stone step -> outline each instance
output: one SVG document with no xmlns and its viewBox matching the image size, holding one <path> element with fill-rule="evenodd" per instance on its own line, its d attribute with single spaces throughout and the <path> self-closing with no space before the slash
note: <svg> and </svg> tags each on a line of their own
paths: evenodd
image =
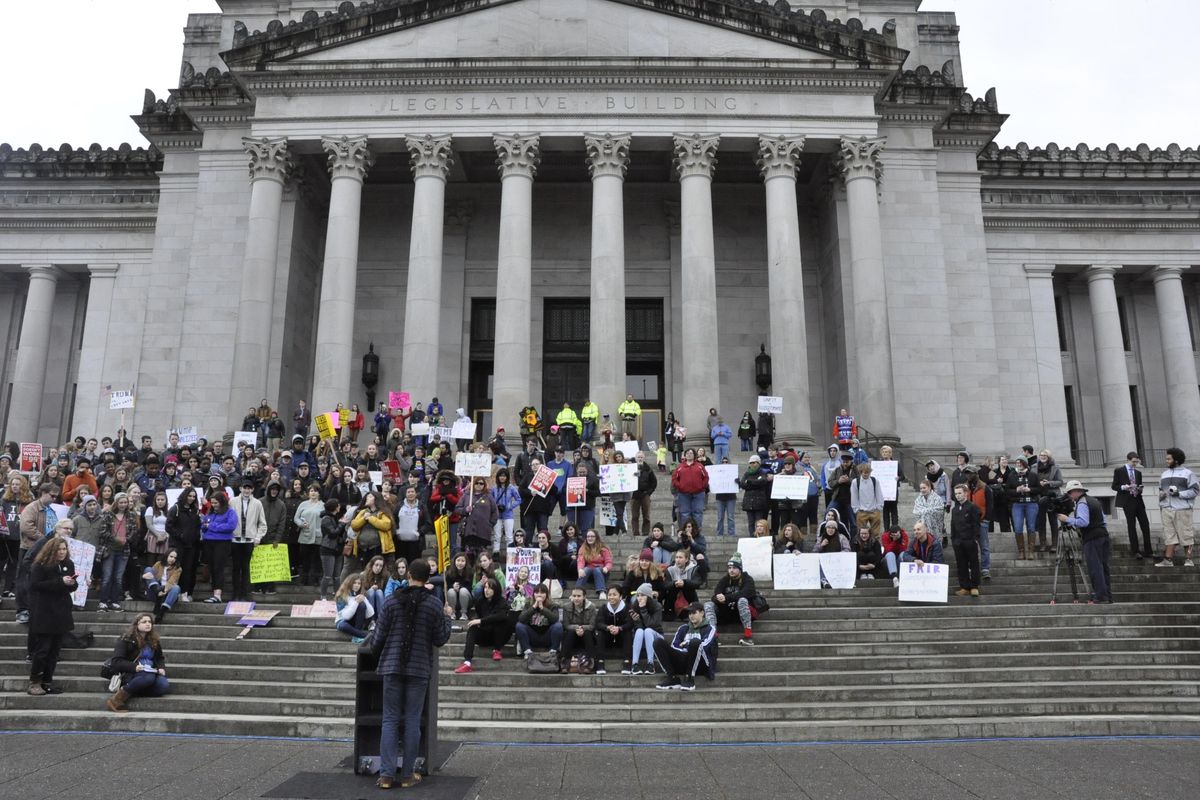
<svg viewBox="0 0 1200 800">
<path fill-rule="evenodd" d="M 0 709 L 0 730 L 122 731 L 132 733 L 212 734 L 229 733 L 251 736 L 288 737 L 349 741 L 353 735 L 353 717 L 315 717 L 276 715 L 240 715 L 219 713 L 164 713 L 163 704 L 144 701 L 144 709 L 117 715 L 107 710 L 76 710 L 59 714 L 40 712 L 35 709 Z"/>
<path fill-rule="evenodd" d="M 257 665 L 248 673 L 261 680 L 295 682 L 312 681 L 316 683 L 345 683 L 352 686 L 356 678 L 352 666 L 339 666 L 335 668 L 308 666 L 292 663 L 282 666 L 277 664 Z M 180 678 L 215 681 L 227 681 L 240 679 L 227 663 L 191 663 L 172 660 L 169 663 L 171 679 Z M 99 679 L 99 666 L 104 656 L 97 653 L 93 656 L 62 659 L 56 670 L 56 676 L 81 676 Z M 0 659 L 0 674 L 11 676 L 28 675 L 29 665 L 22 657 Z M 64 651 L 64 655 L 80 651 Z"/>
<path fill-rule="evenodd" d="M 211 680 L 179 678 L 173 665 L 169 672 L 172 697 L 182 695 L 207 697 L 217 700 L 226 697 L 244 698 L 303 699 L 318 698 L 331 701 L 353 701 L 355 696 L 355 686 L 352 680 L 343 683 L 291 682 L 281 681 L 269 682 L 232 678 L 224 680 Z M 108 681 L 99 677 L 97 671 L 90 676 L 56 676 L 56 682 L 62 685 L 69 696 L 86 695 L 107 688 Z M 0 692 L 24 692 L 29 683 L 23 678 L 5 678 L 0 681 Z"/>
<path fill-rule="evenodd" d="M 190 696 L 173 692 L 168 702 L 171 714 L 186 714 L 219 713 L 245 717 L 263 716 L 310 717 L 352 717 L 354 713 L 354 701 L 328 700 L 321 698 L 278 698 L 216 697 Z M 40 711 L 44 713 L 59 713 L 88 708 L 102 708 L 108 692 L 98 693 L 93 692 L 79 696 L 65 694 L 34 697 L 23 692 L 0 694 L 0 709 Z M 161 705 L 148 698 L 139 703 L 134 699 L 133 707 L 141 706 L 145 710 L 155 709 Z"/>
</svg>

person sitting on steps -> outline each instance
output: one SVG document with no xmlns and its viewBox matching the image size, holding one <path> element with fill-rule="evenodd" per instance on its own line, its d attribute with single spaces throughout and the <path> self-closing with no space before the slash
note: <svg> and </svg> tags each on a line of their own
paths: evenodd
<svg viewBox="0 0 1200 800">
<path fill-rule="evenodd" d="M 661 690 L 679 689 L 685 691 L 695 691 L 695 678 L 702 670 L 709 680 L 715 680 L 718 645 L 716 639 L 716 629 L 709 619 L 705 607 L 698 603 L 693 603 L 687 607 L 687 622 L 679 627 L 670 643 L 663 639 L 655 641 L 655 653 L 667 676 L 655 687 Z"/>
<path fill-rule="evenodd" d="M 162 622 L 167 612 L 171 610 L 179 598 L 181 591 L 178 584 L 182 573 L 177 549 L 171 548 L 160 561 L 146 568 L 142 575 L 146 585 L 146 595 L 153 600 L 155 607 L 154 622 Z"/>
<path fill-rule="evenodd" d="M 744 632 L 738 644 L 749 646 L 753 645 L 751 603 L 756 593 L 754 581 L 752 577 L 744 572 L 742 568 L 743 563 L 740 553 L 734 553 L 727 563 L 727 574 L 717 583 L 712 599 L 704 605 L 704 614 L 710 625 L 715 628 L 719 621 L 740 621 Z"/>
<path fill-rule="evenodd" d="M 113 652 L 114 686 L 110 683 L 110 689 L 116 689 L 106 702 L 107 709 L 118 713 L 127 711 L 127 703 L 130 698 L 138 696 L 161 697 L 169 691 L 169 683 L 166 676 L 165 661 L 158 634 L 154 629 L 154 621 L 150 613 L 139 613 L 128 630 L 117 642 Z"/>
<path fill-rule="evenodd" d="M 524 657 L 528 660 L 532 652 L 532 646 L 548 646 L 550 653 L 557 655 L 560 651 L 563 633 L 563 626 L 560 620 L 560 610 L 551 602 L 549 586 L 540 582 L 534 589 L 533 599 L 531 603 L 520 615 L 516 624 L 516 634 Z"/>
<path fill-rule="evenodd" d="M 502 660 L 502 650 L 513 634 L 514 622 L 499 582 L 493 576 L 482 579 L 482 591 L 470 612 L 475 616 L 467 622 L 463 661 L 461 665 L 453 671 L 458 674 L 472 673 L 472 660 L 476 644 L 489 645 L 493 648 L 492 657 L 494 661 Z"/>
</svg>

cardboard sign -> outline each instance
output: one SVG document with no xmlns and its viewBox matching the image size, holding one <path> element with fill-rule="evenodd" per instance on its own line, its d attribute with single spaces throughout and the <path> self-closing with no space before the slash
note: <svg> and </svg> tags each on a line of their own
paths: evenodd
<svg viewBox="0 0 1200 800">
<path fill-rule="evenodd" d="M 223 615 L 226 616 L 243 616 L 253 611 L 256 604 L 252 601 L 243 602 L 241 601 L 227 603 Z"/>
<path fill-rule="evenodd" d="M 714 465 L 706 468 L 709 478 L 709 489 L 712 494 L 736 494 L 738 490 L 738 466 L 734 464 L 727 465 Z"/>
<path fill-rule="evenodd" d="M 453 428 L 442 426 L 432 426 L 428 428 L 430 437 L 437 437 L 443 442 L 448 441 L 452 438 Z"/>
<path fill-rule="evenodd" d="M 68 519 L 70 512 L 70 506 L 66 504 L 51 503 L 50 508 L 54 513 L 56 521 L 59 521 Z M 48 525 L 48 533 L 52 532 L 53 525 Z"/>
<path fill-rule="evenodd" d="M 871 461 L 872 470 L 871 475 L 878 480 L 884 501 L 893 501 L 897 499 L 898 477 L 898 470 L 899 462 L 892 460 L 888 461 Z"/>
<path fill-rule="evenodd" d="M 615 505 L 613 500 L 610 496 L 601 495 L 598 499 L 596 506 L 596 510 L 595 523 L 600 526 L 611 527 L 617 527 L 617 517 Z"/>
<path fill-rule="evenodd" d="M 429 436 L 430 425 L 427 423 L 414 423 L 410 425 L 412 436 Z"/>
<path fill-rule="evenodd" d="M 309 605 L 291 605 L 290 616 L 294 618 L 334 618 L 336 615 L 336 605 L 335 601 L 322 601 L 318 600 Z"/>
<path fill-rule="evenodd" d="M 381 464 L 384 477 L 391 482 L 394 486 L 398 486 L 402 482 L 402 477 L 399 462 L 395 460 L 386 460 Z"/>
<path fill-rule="evenodd" d="M 69 557 L 74 566 L 77 579 L 76 590 L 71 594 L 73 607 L 83 608 L 86 602 L 95 562 L 96 546 L 74 538 L 68 538 Z"/>
<path fill-rule="evenodd" d="M 907 602 L 948 603 L 949 565 L 926 562 L 920 566 L 913 562 L 902 562 L 900 566 L 899 577 L 900 581 L 898 599 Z"/>
<path fill-rule="evenodd" d="M 451 439 L 474 440 L 476 435 L 477 423 L 465 420 L 456 420 L 451 429 Z"/>
<path fill-rule="evenodd" d="M 450 554 L 450 524 L 448 515 L 440 515 L 434 524 L 437 558 L 437 569 L 438 573 L 444 573 L 451 563 Z"/>
<path fill-rule="evenodd" d="M 528 487 L 531 493 L 535 494 L 541 497 L 545 497 L 554 484 L 558 474 L 553 470 L 544 465 L 540 465 L 537 471 L 531 480 Z"/>
<path fill-rule="evenodd" d="M 783 409 L 783 398 L 780 396 L 758 396 L 757 411 L 760 413 L 781 414 Z"/>
<path fill-rule="evenodd" d="M 568 477 L 566 481 L 567 507 L 584 507 L 586 504 L 586 487 L 587 481 L 586 477 Z"/>
<path fill-rule="evenodd" d="M 807 500 L 810 481 L 809 475 L 791 475 L 775 474 L 771 482 L 771 488 L 770 499 L 775 500 L 785 499 L 798 500 Z"/>
<path fill-rule="evenodd" d="M 168 502 L 168 508 L 175 506 L 178 502 L 183 493 L 184 489 L 180 488 L 167 488 L 165 492 Z"/>
<path fill-rule="evenodd" d="M 857 572 L 857 555 L 852 552 L 819 553 L 820 567 L 826 581 L 835 589 L 854 589 Z"/>
<path fill-rule="evenodd" d="M 110 410 L 115 410 L 130 409 L 134 408 L 134 396 L 132 391 L 113 391 L 110 395 Z"/>
<path fill-rule="evenodd" d="M 456 476 L 490 478 L 492 462 L 490 453 L 476 453 L 458 452 L 455 457 L 455 465 L 454 472 Z"/>
<path fill-rule="evenodd" d="M 773 540 L 769 537 L 760 537 L 758 538 L 738 538 L 737 552 L 741 554 L 744 571 L 757 581 L 765 582 L 771 580 L 772 572 Z"/>
<path fill-rule="evenodd" d="M 260 627 L 265 626 L 276 616 L 281 612 L 274 610 L 254 610 L 243 616 L 238 620 L 237 624 L 246 627 Z"/>
<path fill-rule="evenodd" d="M 389 391 L 388 408 L 395 410 L 406 409 L 411 406 L 410 392 L 401 392 Z"/>
<path fill-rule="evenodd" d="M 657 443 L 652 440 L 646 440 L 646 447 L 647 451 L 653 451 L 657 450 Z"/>
<path fill-rule="evenodd" d="M 776 590 L 813 590 L 820 589 L 820 563 L 819 554 L 777 554 L 773 556 L 773 585 Z"/>
<path fill-rule="evenodd" d="M 638 466 L 634 464 L 606 464 L 600 466 L 600 476 L 599 481 L 601 494 L 612 494 L 634 492 L 637 488 L 637 476 Z"/>
<path fill-rule="evenodd" d="M 537 548 L 518 548 L 508 547 L 507 552 L 507 559 L 505 568 L 506 588 L 515 585 L 518 571 L 522 566 L 529 567 L 529 583 L 535 585 L 541 582 L 541 551 Z"/>
<path fill-rule="evenodd" d="M 23 443 L 19 446 L 20 458 L 19 471 L 24 472 L 40 472 L 43 468 L 43 449 L 41 443 Z"/>
<path fill-rule="evenodd" d="M 254 448 L 257 446 L 258 434 L 255 432 L 234 432 L 234 453 L 239 452 L 244 445 L 248 445 Z"/>
<path fill-rule="evenodd" d="M 345 427 L 349 425 L 351 412 L 349 409 L 343 408 L 338 410 L 338 427 Z"/>
<path fill-rule="evenodd" d="M 323 439 L 335 438 L 335 428 L 336 430 L 335 418 L 333 414 L 328 413 L 316 416 L 314 420 L 318 436 Z"/>
<path fill-rule="evenodd" d="M 199 439 L 198 430 L 196 426 L 188 426 L 177 428 L 174 432 L 179 436 L 179 445 L 195 445 Z M 168 442 L 170 432 L 168 432 Z"/>
<path fill-rule="evenodd" d="M 281 582 L 291 582 L 290 560 L 288 554 L 288 548 L 286 544 L 255 545 L 252 553 L 249 566 L 250 576 L 250 583 Z"/>
<path fill-rule="evenodd" d="M 633 461 L 639 451 L 639 447 L 637 441 L 620 441 L 615 443 L 615 449 L 623 454 L 627 461 Z"/>
<path fill-rule="evenodd" d="M 381 488 L 383 483 L 383 474 L 382 469 L 378 471 L 368 471 L 368 476 L 372 485 L 377 488 Z"/>
</svg>

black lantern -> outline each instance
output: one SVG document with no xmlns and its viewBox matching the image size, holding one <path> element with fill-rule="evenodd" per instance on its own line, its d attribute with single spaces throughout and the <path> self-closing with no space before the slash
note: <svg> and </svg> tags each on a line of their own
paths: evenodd
<svg viewBox="0 0 1200 800">
<path fill-rule="evenodd" d="M 760 391 L 766 392 L 772 384 L 772 380 L 771 357 L 765 351 L 765 344 L 760 344 L 760 352 L 755 359 L 755 377 L 756 383 Z"/>
<path fill-rule="evenodd" d="M 379 374 L 379 358 L 374 352 L 372 341 L 369 345 L 369 352 L 363 356 L 361 380 L 366 389 L 368 409 L 375 409 L 375 388 L 378 382 Z"/>
</svg>

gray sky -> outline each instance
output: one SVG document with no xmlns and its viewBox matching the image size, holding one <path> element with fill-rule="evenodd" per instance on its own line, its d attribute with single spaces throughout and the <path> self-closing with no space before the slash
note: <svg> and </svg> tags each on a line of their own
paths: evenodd
<svg viewBox="0 0 1200 800">
<path fill-rule="evenodd" d="M 1002 144 L 1056 142 L 1064 146 L 1078 143 L 1163 146 L 1174 141 L 1185 147 L 1200 145 L 1200 111 L 1195 101 L 1196 31 L 1200 30 L 1200 1 L 1179 0 L 926 0 L 922 9 L 957 11 L 967 89 L 977 96 L 995 85 L 1001 111 L 1012 115 L 997 140 Z M 4 4 L 0 46 L 0 141 L 22 147 L 34 142 L 53 148 L 64 142 L 86 148 L 92 141 L 112 147 L 126 140 L 137 147 L 146 144 L 128 116 L 139 112 L 145 87 L 161 96 L 176 85 L 187 13 L 218 11 L 215 0 L 53 0 L 49 3 L 8 1 Z"/>
</svg>

